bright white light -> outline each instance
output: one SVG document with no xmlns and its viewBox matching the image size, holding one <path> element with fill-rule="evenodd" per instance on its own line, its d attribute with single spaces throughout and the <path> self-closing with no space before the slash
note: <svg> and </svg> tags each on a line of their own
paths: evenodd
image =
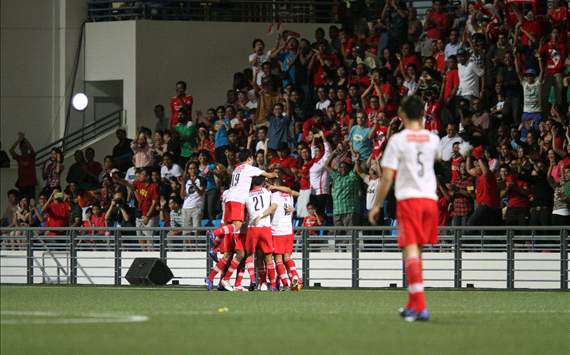
<svg viewBox="0 0 570 355">
<path fill-rule="evenodd" d="M 72 101 L 72 105 L 76 110 L 81 111 L 85 110 L 88 104 L 88 97 L 83 93 L 78 93 L 73 96 Z"/>
</svg>

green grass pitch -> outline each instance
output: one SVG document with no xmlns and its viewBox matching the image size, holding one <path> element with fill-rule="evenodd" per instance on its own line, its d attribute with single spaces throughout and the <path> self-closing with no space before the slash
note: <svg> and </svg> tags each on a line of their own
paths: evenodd
<svg viewBox="0 0 570 355">
<path fill-rule="evenodd" d="M 570 354 L 570 292 L 447 291 L 427 290 L 427 299 L 432 318 L 428 323 L 406 323 L 397 316 L 397 309 L 405 302 L 406 294 L 400 290 L 307 290 L 297 293 L 231 293 L 182 288 L 15 286 L 0 286 L 0 353 L 4 355 L 21 354 L 326 354 L 396 354 L 400 355 L 443 354 L 517 354 Z"/>
</svg>

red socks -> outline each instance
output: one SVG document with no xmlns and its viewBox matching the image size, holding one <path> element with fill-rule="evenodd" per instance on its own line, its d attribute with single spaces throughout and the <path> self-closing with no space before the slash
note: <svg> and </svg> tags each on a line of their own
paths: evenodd
<svg viewBox="0 0 570 355">
<path fill-rule="evenodd" d="M 408 284 L 408 303 L 406 307 L 413 309 L 418 313 L 422 311 L 426 308 L 422 271 L 422 262 L 421 258 L 417 257 L 408 257 L 405 261 L 405 265 L 406 269 Z"/>
<path fill-rule="evenodd" d="M 250 278 L 250 282 L 252 283 L 256 282 L 255 267 L 254 268 L 253 256 L 249 256 L 245 261 L 245 267 L 247 270 Z"/>
<path fill-rule="evenodd" d="M 236 278 L 234 286 L 237 287 L 241 286 L 241 282 L 242 282 L 244 274 L 244 261 L 242 260 L 238 267 L 237 272 Z"/>
<path fill-rule="evenodd" d="M 267 272 L 269 279 L 271 289 L 276 287 L 276 274 L 275 265 L 273 260 L 271 260 L 267 265 Z"/>
<path fill-rule="evenodd" d="M 288 271 L 288 275 L 291 280 L 294 276 L 297 276 L 299 279 L 300 281 L 300 278 L 296 270 L 295 261 L 294 263 L 293 259 L 287 259 L 289 260 L 285 260 L 285 265 Z"/>
<path fill-rule="evenodd" d="M 277 273 L 281 282 L 282 285 L 286 287 L 288 286 L 288 280 L 286 270 L 284 265 L 283 262 L 280 261 L 276 263 L 276 265 Z"/>
<path fill-rule="evenodd" d="M 225 274 L 223 278 L 223 280 L 227 281 L 230 280 L 231 277 L 234 271 L 238 268 L 239 264 L 239 260 L 238 262 L 234 257 L 231 262 L 230 266 Z"/>
<path fill-rule="evenodd" d="M 261 261 L 258 270 L 259 278 L 259 282 L 260 284 L 268 282 L 267 281 L 267 270 L 264 261 Z"/>
<path fill-rule="evenodd" d="M 222 257 L 216 264 L 210 272 L 208 276 L 206 277 L 210 280 L 213 281 L 215 277 L 218 273 L 223 272 L 227 265 L 229 260 L 226 258 Z"/>
</svg>

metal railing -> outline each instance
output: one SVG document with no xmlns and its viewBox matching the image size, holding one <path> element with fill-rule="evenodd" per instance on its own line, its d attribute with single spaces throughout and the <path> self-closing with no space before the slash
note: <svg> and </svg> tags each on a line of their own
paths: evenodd
<svg viewBox="0 0 570 355">
<path fill-rule="evenodd" d="M 384 1 L 367 2 L 364 7 L 360 7 L 360 11 L 355 12 L 347 8 L 344 1 L 291 0 L 287 1 L 265 0 L 236 0 L 232 1 L 206 0 L 150 0 L 128 1 L 96 0 L 88 0 L 88 21 L 113 21 L 146 19 L 151 20 L 215 21 L 245 22 L 320 23 L 335 23 L 344 22 L 347 16 L 356 16 L 358 20 L 363 17 L 371 19 L 376 19 L 382 11 Z M 407 7 L 415 7 L 418 17 L 421 20 L 432 5 L 432 1 L 410 1 Z M 462 5 L 460 1 L 453 0 L 448 3 L 448 10 L 451 14 Z"/>
<path fill-rule="evenodd" d="M 98 119 L 91 123 L 77 130 L 67 134 L 66 136 L 40 149 L 36 153 L 36 165 L 40 166 L 48 160 L 53 148 L 57 148 L 61 149 L 64 156 L 70 152 L 85 144 L 103 134 L 122 126 L 123 114 L 123 110 L 118 110 Z"/>
<path fill-rule="evenodd" d="M 44 235 L 49 229 L 29 228 L 1 228 L 0 279 L 4 283 L 83 283 L 120 285 L 134 257 L 151 256 L 160 258 L 167 263 L 181 284 L 201 285 L 204 277 L 213 265 L 207 254 L 206 228 L 188 230 L 160 228 L 139 229 L 135 228 L 54 228 L 49 231 L 60 235 Z M 424 277 L 427 287 L 452 287 L 515 288 L 568 289 L 568 261 L 569 227 L 482 227 L 475 231 L 466 227 L 447 227 L 440 230 L 440 244 L 433 246 L 426 246 L 424 250 Z M 318 228 L 298 228 L 293 257 L 302 273 L 304 284 L 313 287 L 406 287 L 406 278 L 394 228 L 388 227 Z M 145 232 L 152 235 L 136 235 Z"/>
</svg>

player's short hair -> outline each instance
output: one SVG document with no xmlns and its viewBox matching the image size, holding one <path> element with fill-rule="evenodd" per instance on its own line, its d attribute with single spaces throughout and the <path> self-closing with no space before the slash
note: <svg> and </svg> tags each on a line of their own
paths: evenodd
<svg viewBox="0 0 570 355">
<path fill-rule="evenodd" d="M 424 104 L 422 100 L 418 97 L 411 95 L 413 96 L 407 96 L 401 101 L 399 110 L 405 114 L 408 119 L 413 120 L 420 120 L 423 118 L 424 110 Z"/>
<path fill-rule="evenodd" d="M 261 176 L 257 176 L 252 178 L 252 187 L 259 186 L 263 185 L 265 181 L 265 177 Z"/>
<path fill-rule="evenodd" d="M 240 162 L 244 162 L 248 160 L 249 158 L 253 158 L 254 157 L 252 151 L 247 149 L 242 149 L 239 153 L 239 158 Z"/>
</svg>

